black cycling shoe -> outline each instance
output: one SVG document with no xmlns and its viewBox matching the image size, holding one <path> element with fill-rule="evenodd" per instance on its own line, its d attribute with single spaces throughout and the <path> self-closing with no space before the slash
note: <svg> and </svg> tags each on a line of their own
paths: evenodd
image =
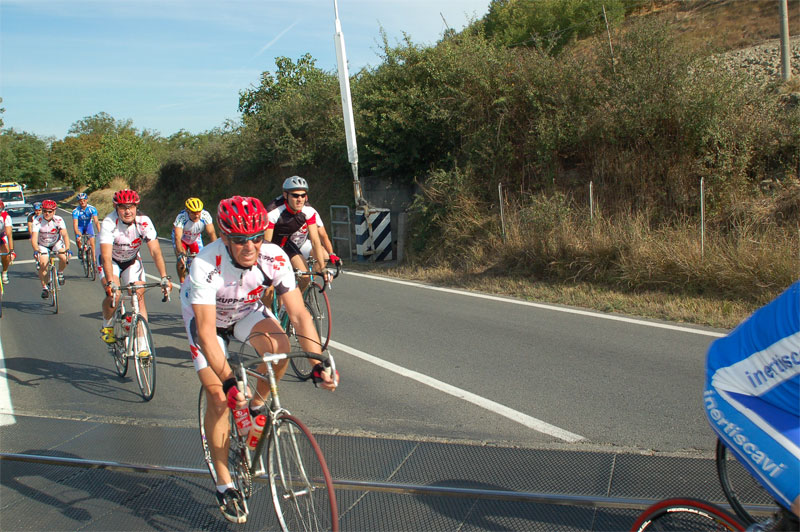
<svg viewBox="0 0 800 532">
<path fill-rule="evenodd" d="M 244 508 L 244 502 L 241 493 L 237 490 L 233 488 L 228 488 L 224 493 L 216 492 L 220 510 L 225 518 L 230 522 L 240 524 L 245 523 L 247 519 L 247 513 Z"/>
<path fill-rule="evenodd" d="M 42 299 L 46 299 L 49 298 L 49 290 L 46 288 L 45 287 L 42 291 L 41 296 Z"/>
</svg>

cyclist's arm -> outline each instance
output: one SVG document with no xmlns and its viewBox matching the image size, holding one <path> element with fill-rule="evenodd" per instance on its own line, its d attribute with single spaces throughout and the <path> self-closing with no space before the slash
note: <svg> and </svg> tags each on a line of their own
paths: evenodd
<svg viewBox="0 0 800 532">
<path fill-rule="evenodd" d="M 69 250 L 70 246 L 70 242 L 68 234 L 66 227 L 65 227 L 61 229 L 60 230 L 60 235 L 64 242 L 65 248 L 61 253 L 65 253 Z"/>
<path fill-rule="evenodd" d="M 192 304 L 192 308 L 194 312 L 197 330 L 197 342 L 201 350 L 207 361 L 208 365 L 217 376 L 221 383 L 234 376 L 223 351 L 218 342 L 216 328 L 216 306 L 207 304 Z"/>
<path fill-rule="evenodd" d="M 101 265 L 106 279 L 106 283 L 111 282 L 113 274 L 112 256 L 113 244 L 109 243 L 100 243 Z"/>
<path fill-rule="evenodd" d="M 178 254 L 186 254 L 186 249 L 182 241 L 183 231 L 183 227 L 174 227 L 174 236 L 175 246 Z"/>
<path fill-rule="evenodd" d="M 38 252 L 38 240 L 39 232 L 37 231 L 31 231 L 30 236 L 31 243 L 33 248 L 34 252 Z"/>
<path fill-rule="evenodd" d="M 326 251 L 327 251 L 329 255 L 334 253 L 333 250 L 332 243 L 330 239 L 324 226 L 318 226 L 318 231 L 321 243 Z"/>
<path fill-rule="evenodd" d="M 281 302 L 285 307 L 290 320 L 297 332 L 297 336 L 301 346 L 304 351 L 314 353 L 321 353 L 319 337 L 313 323 L 312 319 L 305 306 L 299 289 L 295 288 L 280 296 Z M 330 376 L 323 376 L 322 387 L 329 390 L 335 389 L 336 385 Z M 314 364 L 320 364 L 315 360 L 310 360 Z"/>
<path fill-rule="evenodd" d="M 323 248 L 319 238 L 318 227 L 315 223 L 308 225 L 309 235 L 312 245 L 312 252 L 317 262 L 316 263 L 315 267 L 318 272 L 323 272 L 328 259 L 328 252 Z"/>
<path fill-rule="evenodd" d="M 79 230 L 78 221 L 76 218 L 73 218 L 73 226 L 75 237 L 76 243 L 78 242 L 80 238 L 80 234 Z"/>
<path fill-rule="evenodd" d="M 209 237 L 210 242 L 214 242 L 217 238 L 215 230 L 213 224 L 206 224 L 205 228 L 207 233 Z"/>
<path fill-rule="evenodd" d="M 166 266 L 162 255 L 161 250 L 159 243 L 157 239 L 154 239 L 147 242 L 147 245 L 156 267 L 162 279 L 167 276 Z M 169 283 L 170 289 L 171 287 L 171 283 Z"/>
<path fill-rule="evenodd" d="M 274 228 L 270 227 L 268 227 L 264 232 L 264 240 L 267 242 L 272 242 L 273 235 L 274 231 Z"/>
<path fill-rule="evenodd" d="M 96 234 L 99 234 L 100 228 L 100 223 L 97 215 L 94 215 L 92 218 L 92 222 L 93 222 L 96 229 Z"/>
</svg>

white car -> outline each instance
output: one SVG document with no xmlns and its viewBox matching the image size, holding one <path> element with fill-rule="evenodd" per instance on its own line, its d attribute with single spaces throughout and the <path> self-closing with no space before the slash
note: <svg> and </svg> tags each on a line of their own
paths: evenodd
<svg viewBox="0 0 800 532">
<path fill-rule="evenodd" d="M 28 236 L 29 234 L 27 222 L 28 220 L 28 216 L 34 212 L 33 205 L 25 203 L 21 205 L 16 205 L 6 206 L 6 210 L 12 222 L 12 233 L 13 237 Z"/>
</svg>

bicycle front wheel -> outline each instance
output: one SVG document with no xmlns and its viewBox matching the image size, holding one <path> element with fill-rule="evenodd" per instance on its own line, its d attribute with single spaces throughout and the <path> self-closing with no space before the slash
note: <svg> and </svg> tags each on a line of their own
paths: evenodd
<svg viewBox="0 0 800 532">
<path fill-rule="evenodd" d="M 87 245 L 84 240 L 84 247 L 80 254 L 80 258 L 83 266 L 84 271 L 84 275 L 88 278 L 90 274 L 89 263 L 89 259 L 90 253 L 87 253 L 85 247 Z"/>
<path fill-rule="evenodd" d="M 683 498 L 675 498 L 658 502 L 648 508 L 639 516 L 631 529 L 631 532 L 655 531 L 684 532 L 724 532 L 744 531 L 745 527 L 737 518 L 718 506 L 702 500 Z"/>
<path fill-rule="evenodd" d="M 54 308 L 54 313 L 58 313 L 59 308 L 58 293 L 59 289 L 56 270 L 53 268 L 51 268 L 50 277 L 50 284 L 51 304 Z"/>
<path fill-rule="evenodd" d="M 746 509 L 742 503 L 743 499 L 759 504 L 769 505 L 774 504 L 774 499 L 763 487 L 728 450 L 722 440 L 718 439 L 716 450 L 716 466 L 721 487 L 727 500 L 737 517 L 749 526 L 757 521 Z"/>
<path fill-rule="evenodd" d="M 89 273 L 88 277 L 93 281 L 96 281 L 97 269 L 94 256 L 91 253 L 87 255 L 86 261 L 89 265 Z"/>
<path fill-rule="evenodd" d="M 245 501 L 245 511 L 247 504 L 247 500 L 252 494 L 252 478 L 248 466 L 243 441 L 237 437 L 236 428 L 233 418 L 228 410 L 226 414 L 229 420 L 229 435 L 227 441 L 228 452 L 227 463 L 231 476 L 236 488 L 243 494 Z M 208 407 L 207 394 L 205 390 L 201 385 L 198 403 L 198 419 L 204 459 L 215 485 L 219 484 L 217 473 L 212 460 L 210 441 L 211 436 L 206 430 L 206 419 Z"/>
<path fill-rule="evenodd" d="M 304 295 L 304 300 L 306 308 L 312 318 L 313 324 L 321 342 L 321 349 L 324 351 L 327 347 L 330 336 L 331 325 L 330 318 L 330 304 L 326 292 L 319 292 L 319 285 L 315 282 L 309 286 Z M 310 378 L 312 368 L 315 363 L 306 358 L 293 358 L 289 361 L 295 374 L 300 378 L 306 380 Z M 299 350 L 303 351 L 299 346 L 299 340 L 295 339 Z"/>
<path fill-rule="evenodd" d="M 109 347 L 115 366 L 116 370 L 120 378 L 124 377 L 126 375 L 128 367 L 128 357 L 127 359 L 124 345 L 120 342 L 116 342 Z"/>
<path fill-rule="evenodd" d="M 274 508 L 283 531 L 304 530 L 309 531 L 338 530 L 338 510 L 330 472 L 317 442 L 305 425 L 293 416 L 288 414 L 284 414 L 279 417 L 270 434 L 268 457 L 269 480 Z"/>
<path fill-rule="evenodd" d="M 131 329 L 136 332 L 132 336 L 133 347 L 130 354 L 134 357 L 134 365 L 138 384 L 141 394 L 145 401 L 150 401 L 154 395 L 156 383 L 156 354 L 148 322 L 143 316 L 137 315 L 134 319 L 135 326 Z"/>
</svg>

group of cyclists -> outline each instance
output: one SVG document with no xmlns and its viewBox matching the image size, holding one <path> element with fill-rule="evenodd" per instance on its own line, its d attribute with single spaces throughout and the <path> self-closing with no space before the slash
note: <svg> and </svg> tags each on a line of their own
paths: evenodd
<svg viewBox="0 0 800 532">
<path fill-rule="evenodd" d="M 193 364 L 206 393 L 209 406 L 205 420 L 213 462 L 219 478 L 216 493 L 221 513 L 231 522 L 242 523 L 247 519 L 242 497 L 233 484 L 227 463 L 230 409 L 249 407 L 255 417 L 264 407 L 259 398 L 268 395 L 263 389 L 248 403 L 227 361 L 227 344 L 231 337 L 251 345 L 260 353 L 288 351 L 288 340 L 264 296 L 271 290 L 285 308 L 306 352 L 320 353 L 320 341 L 302 298 L 292 268 L 307 270 L 307 258 L 314 255 L 320 274 L 327 261 L 338 262 L 318 213 L 308 203 L 308 181 L 296 175 L 284 180 L 282 195 L 266 206 L 257 198 L 234 196 L 218 202 L 216 222 L 221 232 L 217 239 L 212 218 L 199 198 L 189 198 L 173 224 L 172 239 L 180 285 L 181 311 Z M 703 399 L 710 425 L 736 456 L 782 506 L 793 527 L 800 507 L 800 280 L 772 302 L 755 313 L 728 335 L 712 344 L 707 355 L 707 381 Z M 139 249 L 145 244 L 159 273 L 165 295 L 172 287 L 151 218 L 137 211 L 141 199 L 136 191 L 125 189 L 113 194 L 114 210 L 98 225 L 96 209 L 88 205 L 86 194 L 78 194 L 79 206 L 72 212 L 76 240 L 87 234 L 93 255 L 95 227 L 99 236 L 99 269 L 104 290 L 102 339 L 109 344 L 115 341 L 111 320 L 114 309 L 111 294 L 122 285 L 144 283 L 145 275 Z M 58 278 L 61 283 L 70 245 L 64 220 L 55 213 L 56 201 L 44 200 L 30 220 L 31 242 L 41 270 L 51 252 L 59 255 Z M 13 260 L 13 241 L 7 216 L 0 201 L 0 250 Z M 314 360 L 313 381 L 331 391 L 339 381 Z M 285 359 L 275 368 L 278 379 L 287 369 Z M 204 247 L 202 234 L 207 233 L 210 243 Z M 142 291 L 139 306 L 146 313 Z M 47 297 L 47 288 L 42 278 L 43 297 Z M 3 260 L 3 281 L 8 267 Z"/>
<path fill-rule="evenodd" d="M 327 262 L 339 263 L 318 213 L 307 204 L 308 184 L 305 179 L 294 175 L 283 182 L 283 193 L 266 207 L 258 198 L 234 196 L 218 202 L 216 221 L 221 235 L 217 238 L 213 219 L 199 198 L 188 198 L 173 224 L 172 240 L 180 286 L 181 311 L 193 364 L 207 396 L 208 407 L 205 421 L 212 458 L 217 474 L 216 494 L 221 514 L 230 522 L 243 523 L 247 518 L 242 495 L 234 486 L 227 464 L 229 430 L 228 409 L 248 407 L 255 417 L 265 408 L 260 398 L 268 396 L 268 389 L 252 395 L 240 390 L 227 359 L 227 344 L 231 337 L 248 344 L 261 354 L 289 352 L 289 341 L 266 299 L 268 290 L 278 297 L 299 337 L 302 348 L 307 352 L 321 354 L 321 342 L 295 280 L 294 268 L 307 272 L 307 257 L 316 257 L 316 270 L 325 277 Z M 122 189 L 113 194 L 113 211 L 98 223 L 98 214 L 83 192 L 77 195 L 79 205 L 72 212 L 76 243 L 80 246 L 84 234 L 93 257 L 97 255 L 98 271 L 105 294 L 102 304 L 102 340 L 108 344 L 116 343 L 112 322 L 116 303 L 114 292 L 131 283 L 144 285 L 145 273 L 140 251 L 146 246 L 160 275 L 162 292 L 166 295 L 172 288 L 152 219 L 139 211 L 140 197 L 136 190 Z M 43 268 L 52 253 L 59 257 L 58 282 L 63 285 L 70 245 L 65 220 L 56 214 L 56 201 L 47 199 L 30 219 L 30 238 L 42 280 L 42 298 L 48 297 Z M 311 374 L 314 384 L 333 391 L 339 382 L 315 359 Z M 276 378 L 281 378 L 288 368 L 286 359 L 275 366 Z M 143 289 L 136 292 L 142 314 L 147 317 Z M 9 231 L 2 245 L 13 244 Z M 209 243 L 204 246 L 203 234 L 208 235 Z M 149 356 L 146 351 L 135 356 Z M 97 235 L 99 252 L 94 244 Z"/>
</svg>

